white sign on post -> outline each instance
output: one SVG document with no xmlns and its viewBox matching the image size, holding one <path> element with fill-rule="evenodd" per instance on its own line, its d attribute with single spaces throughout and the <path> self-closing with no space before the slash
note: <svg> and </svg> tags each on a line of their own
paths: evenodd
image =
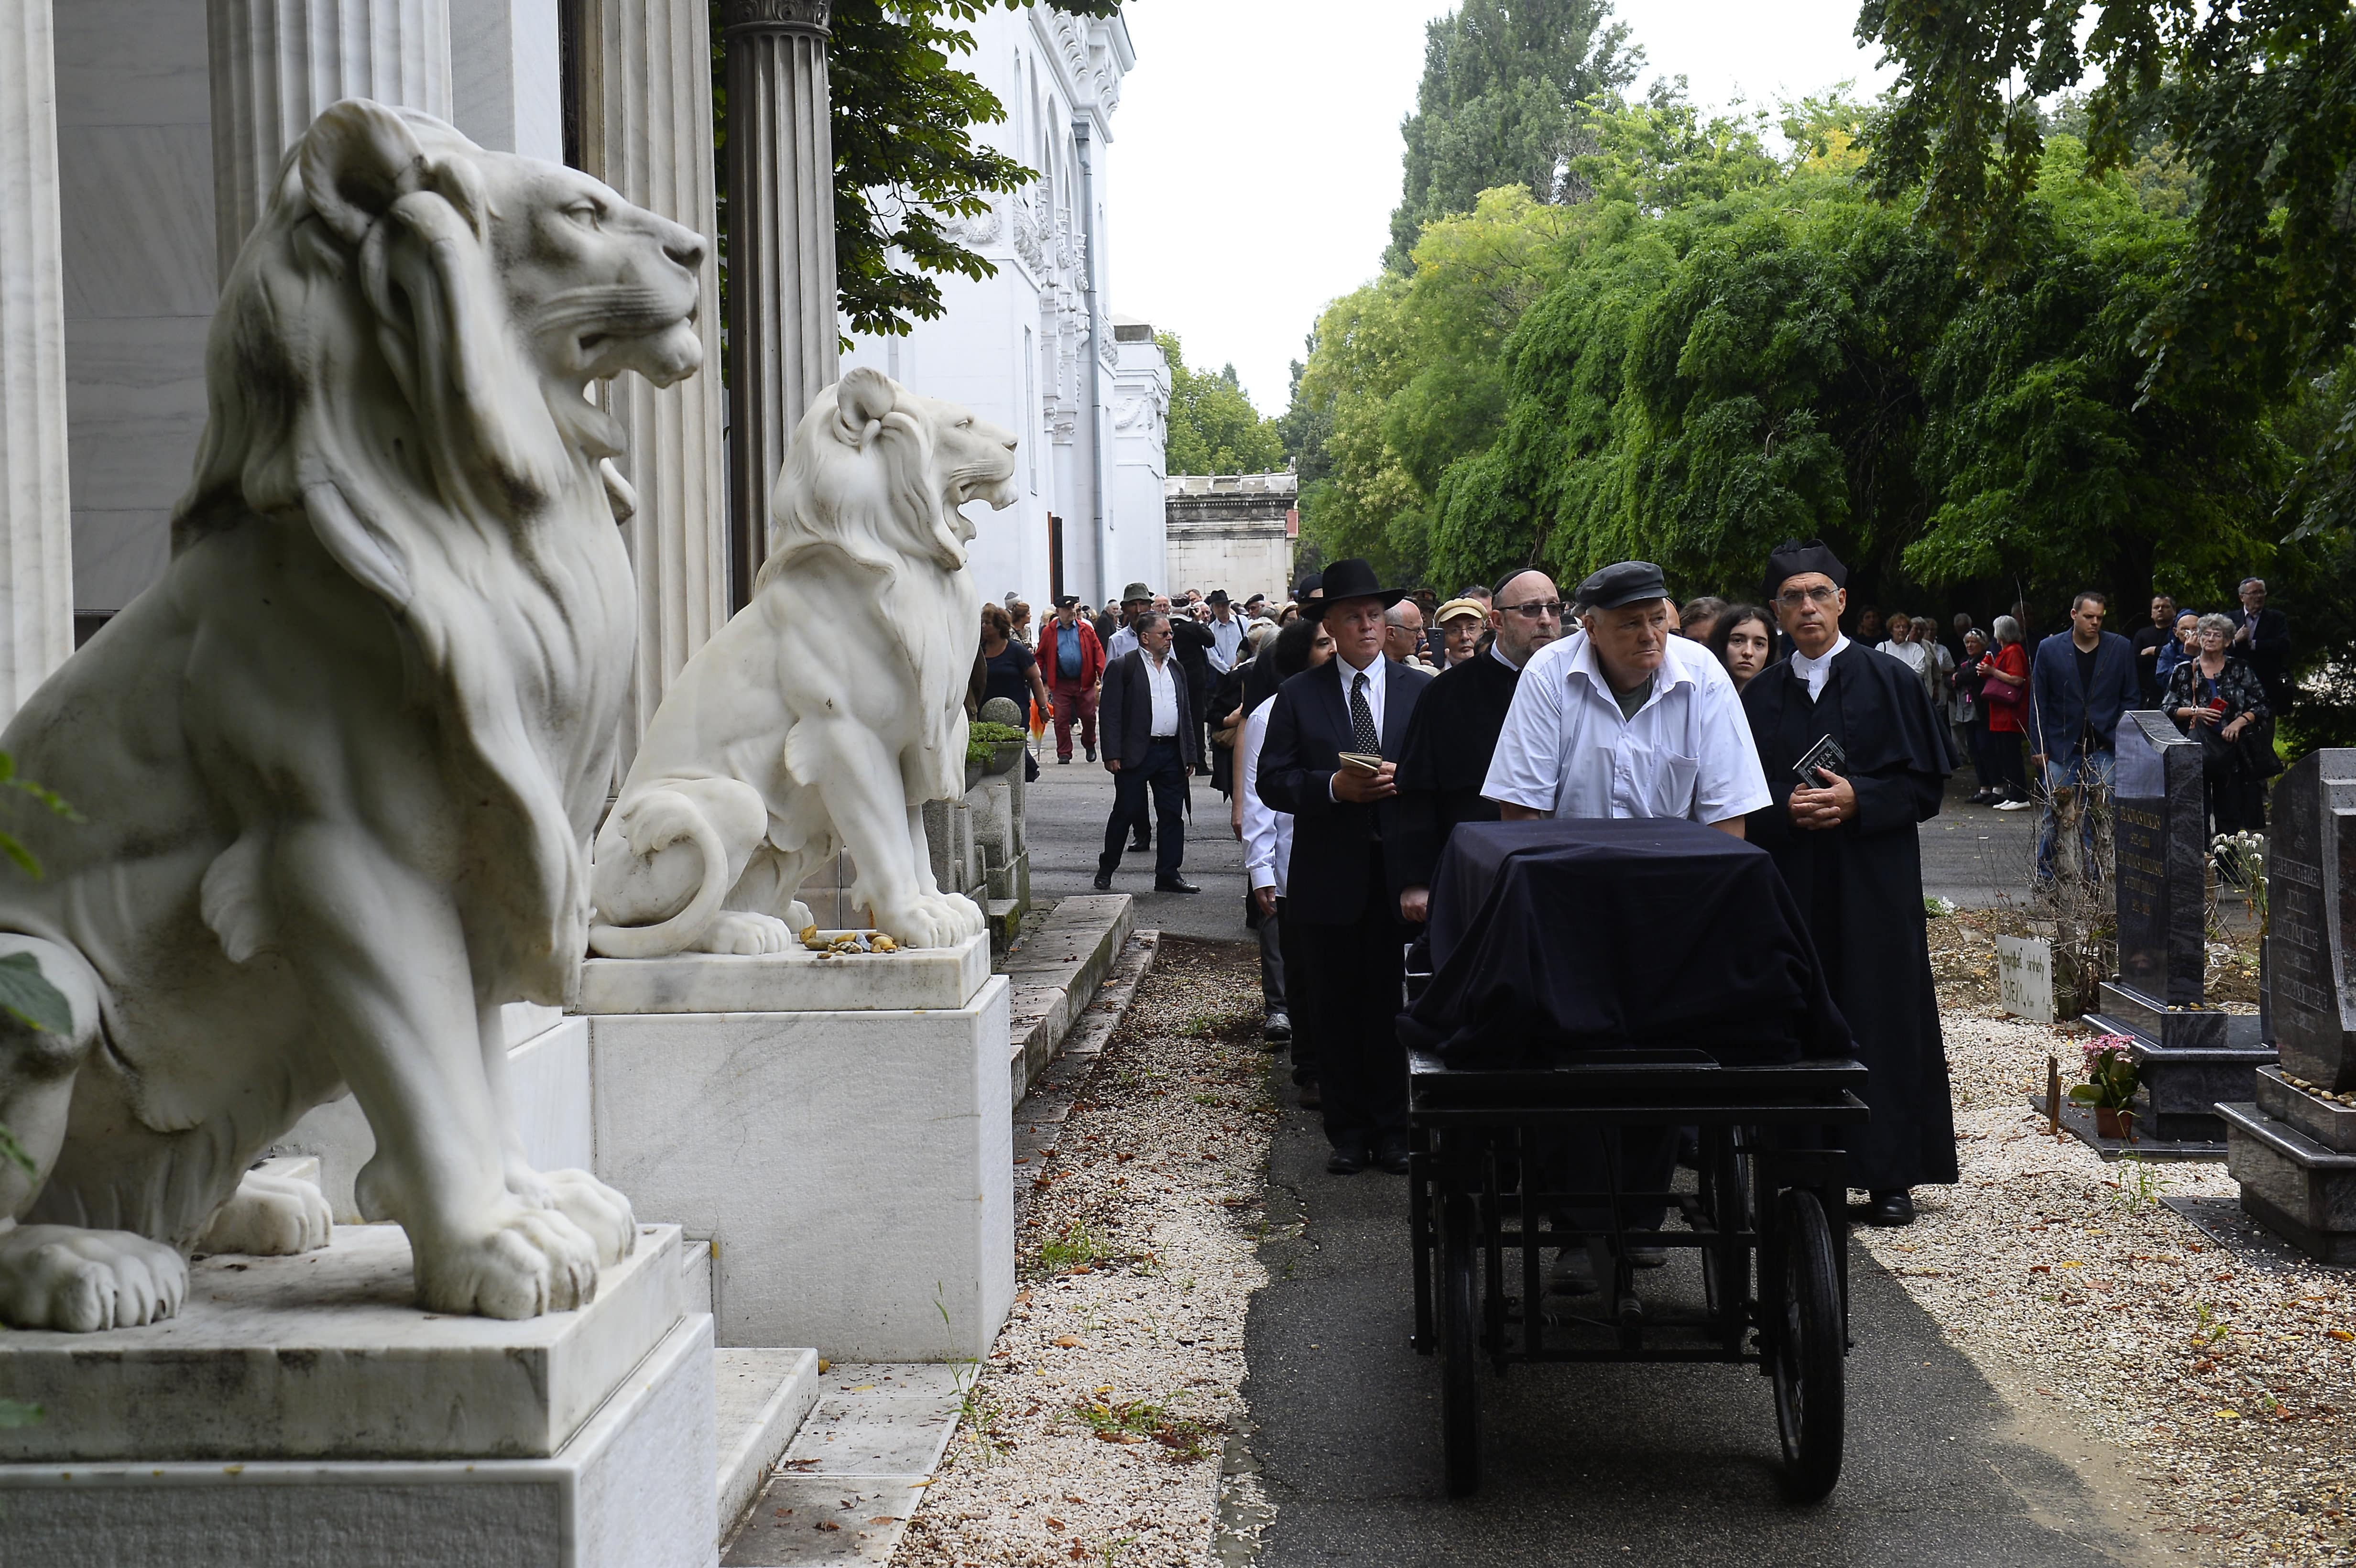
<svg viewBox="0 0 2356 1568">
<path fill-rule="evenodd" d="M 2047 1024 L 2056 1021 L 2053 998 L 2051 942 L 2045 939 L 1997 936 L 1996 942 L 2003 1008 L 2015 1015 Z"/>
</svg>

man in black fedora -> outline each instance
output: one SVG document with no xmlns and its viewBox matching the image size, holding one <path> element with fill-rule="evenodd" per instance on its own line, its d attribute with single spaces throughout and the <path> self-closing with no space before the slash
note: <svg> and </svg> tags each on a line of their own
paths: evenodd
<svg viewBox="0 0 2356 1568">
<path fill-rule="evenodd" d="M 1321 618 L 1336 649 L 1330 662 L 1287 679 L 1275 697 L 1257 773 L 1261 800 L 1294 818 L 1285 919 L 1297 923 L 1307 997 L 1321 1042 L 1320 1082 L 1331 1173 L 1353 1176 L 1373 1162 L 1398 1175 L 1408 1168 L 1405 1057 L 1394 1027 L 1400 998 L 1404 934 L 1385 844 L 1396 830 L 1396 766 L 1418 699 L 1432 677 L 1419 668 L 1384 658 L 1385 613 L 1407 591 L 1379 586 L 1368 561 L 1350 558 L 1324 570 L 1321 595 L 1302 603 L 1302 613 Z"/>
</svg>

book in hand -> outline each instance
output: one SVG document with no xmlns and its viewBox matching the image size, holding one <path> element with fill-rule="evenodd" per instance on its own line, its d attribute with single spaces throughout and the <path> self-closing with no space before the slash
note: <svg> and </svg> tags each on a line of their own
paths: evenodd
<svg viewBox="0 0 2356 1568">
<path fill-rule="evenodd" d="M 1837 775 L 1846 775 L 1847 763 L 1845 752 L 1837 742 L 1828 736 L 1819 739 L 1794 765 L 1794 773 L 1803 786 L 1813 788 L 1825 787 L 1825 781 L 1817 776 L 1819 770 Z"/>
<path fill-rule="evenodd" d="M 1379 771 L 1384 760 L 1379 754 L 1355 752 L 1344 752 L 1338 754 L 1338 760 L 1342 765 L 1358 771 L 1372 773 Z"/>
</svg>

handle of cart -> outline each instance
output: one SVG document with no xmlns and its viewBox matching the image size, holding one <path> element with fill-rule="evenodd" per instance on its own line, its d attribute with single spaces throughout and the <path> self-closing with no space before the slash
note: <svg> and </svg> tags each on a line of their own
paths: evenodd
<svg viewBox="0 0 2356 1568">
<path fill-rule="evenodd" d="M 1450 1493 L 1463 1496 L 1480 1485 L 1477 1366 L 1484 1359 L 1500 1376 L 1515 1361 L 1719 1361 L 1757 1364 L 1771 1379 L 1790 1489 L 1803 1499 L 1825 1496 L 1837 1480 L 1843 1446 L 1844 1360 L 1848 1345 L 1845 1157 L 1824 1134 L 1864 1123 L 1866 1069 L 1851 1060 L 1729 1066 L 1700 1051 L 1658 1051 L 1585 1053 L 1557 1065 L 1526 1069 L 1453 1069 L 1428 1053 L 1409 1053 L 1410 1207 L 1416 1296 L 1415 1348 L 1441 1360 L 1445 1463 Z M 1693 1192 L 1623 1190 L 1619 1143 L 1627 1129 L 1697 1128 L 1700 1167 Z M 1699 1252 L 1704 1298 L 1699 1308 L 1644 1302 L 1633 1288 L 1632 1248 Z M 1613 1273 L 1589 1307 L 1544 1294 L 1542 1261 L 1546 1250 L 1583 1245 L 1597 1233 L 1608 1237 Z M 1589 1136 L 1601 1140 L 1603 1191 L 1561 1191 L 1542 1187 L 1548 1140 Z M 1558 1227 L 1561 1214 L 1608 1213 L 1604 1231 Z M 1629 1216 L 1659 1210 L 1676 1215 L 1683 1228 L 1632 1226 Z"/>
</svg>

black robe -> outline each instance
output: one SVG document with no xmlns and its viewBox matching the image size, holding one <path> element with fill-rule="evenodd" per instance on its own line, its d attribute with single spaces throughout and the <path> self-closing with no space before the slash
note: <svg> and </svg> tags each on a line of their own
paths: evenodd
<svg viewBox="0 0 2356 1568">
<path fill-rule="evenodd" d="M 1450 833 L 1460 822 L 1497 822 L 1500 808 L 1480 794 L 1521 674 L 1484 648 L 1471 659 L 1440 673 L 1416 708 L 1396 773 L 1399 805 L 1387 853 L 1396 891 L 1430 884 Z"/>
<path fill-rule="evenodd" d="M 1938 813 L 1948 766 L 1938 727 L 1919 677 L 1904 664 L 1853 642 L 1832 660 L 1821 699 L 1813 702 L 1790 661 L 1770 666 L 1741 694 L 1774 803 L 1746 818 L 1746 837 L 1772 855 L 1807 922 L 1835 998 L 1857 1040 L 1858 1058 L 1871 1073 L 1864 1093 L 1872 1120 L 1849 1137 L 1848 1186 L 1881 1192 L 1958 1179 L 1950 1090 L 1925 929 L 1917 825 Z M 1787 814 L 1795 762 L 1827 733 L 1843 748 L 1859 807 L 1856 817 L 1830 830 L 1797 830 Z"/>
</svg>

